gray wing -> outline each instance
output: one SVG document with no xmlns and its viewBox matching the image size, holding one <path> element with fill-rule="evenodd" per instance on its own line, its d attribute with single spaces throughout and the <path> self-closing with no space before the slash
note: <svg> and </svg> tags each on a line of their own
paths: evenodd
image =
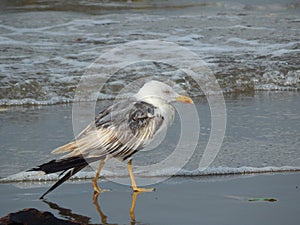
<svg viewBox="0 0 300 225">
<path fill-rule="evenodd" d="M 124 160 L 132 156 L 136 152 L 141 149 L 152 140 L 155 135 L 159 130 L 164 122 L 164 118 L 159 114 L 159 110 L 151 104 L 133 99 L 127 99 L 112 105 L 99 113 L 94 122 L 89 125 L 86 129 L 81 132 L 75 140 L 54 150 L 53 153 L 69 153 L 64 157 L 68 157 L 82 155 L 88 158 L 109 156 Z"/>
</svg>

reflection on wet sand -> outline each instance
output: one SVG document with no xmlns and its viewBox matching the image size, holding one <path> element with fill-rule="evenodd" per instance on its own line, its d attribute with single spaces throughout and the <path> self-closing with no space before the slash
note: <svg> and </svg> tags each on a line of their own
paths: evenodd
<svg viewBox="0 0 300 225">
<path fill-rule="evenodd" d="M 57 210 L 59 215 L 64 218 L 74 221 L 74 220 L 81 223 L 91 225 L 95 225 L 99 223 L 91 223 L 91 218 L 87 216 L 74 213 L 73 213 L 71 209 L 65 208 L 62 207 L 55 203 L 45 200 L 42 201 L 47 204 L 51 209 Z M 116 223 L 107 223 L 108 217 L 102 210 L 101 207 L 101 195 L 95 195 L 94 198 L 93 203 L 100 217 L 101 223 L 99 224 L 110 224 L 112 225 Z M 133 192 L 131 196 L 131 204 L 129 212 L 130 218 L 130 223 L 131 225 L 135 225 L 136 223 L 135 214 L 135 210 L 137 198 L 138 195 L 142 193 L 139 192 Z"/>
<path fill-rule="evenodd" d="M 44 199 L 42 201 L 48 205 L 51 209 L 57 210 L 59 215 L 69 220 L 74 220 L 80 222 L 82 222 L 84 224 L 91 224 L 90 221 L 90 217 L 74 213 L 73 214 L 71 209 L 64 208 L 55 203 L 48 201 Z"/>
</svg>

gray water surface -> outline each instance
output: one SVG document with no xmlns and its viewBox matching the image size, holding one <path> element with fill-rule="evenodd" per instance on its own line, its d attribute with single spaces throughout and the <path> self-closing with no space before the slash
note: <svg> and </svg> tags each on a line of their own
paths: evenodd
<svg viewBox="0 0 300 225">
<path fill-rule="evenodd" d="M 300 96 L 298 92 L 259 92 L 252 96 L 247 95 L 225 96 L 227 113 L 227 126 L 224 140 L 221 148 L 216 158 L 207 170 L 206 174 L 215 174 L 217 169 L 221 174 L 231 174 L 241 167 L 246 172 L 259 172 L 260 168 L 271 167 L 270 171 L 278 171 L 282 167 L 300 168 L 300 140 L 299 136 L 300 130 Z M 51 150 L 66 143 L 74 138 L 72 123 L 72 104 L 62 105 L 31 107 L 10 107 L 5 111 L 0 112 L 1 118 L 0 136 L 1 142 L 0 177 L 5 177 L 31 168 L 55 157 L 50 154 Z M 156 163 L 167 157 L 174 151 L 180 135 L 180 120 L 177 114 L 174 124 L 169 129 L 165 139 L 157 148 L 150 151 L 140 152 L 135 155 L 134 159 L 135 165 L 146 165 Z M 200 101 L 196 106 L 199 112 L 200 126 L 199 144 L 181 175 L 202 175 L 198 172 L 191 173 L 197 169 L 210 134 L 210 112 L 208 104 L 204 101 Z M 155 175 L 164 175 L 172 168 L 161 168 Z M 97 108 L 104 108 L 111 101 L 100 101 Z M 26 177 L 21 177 L 17 179 L 26 179 Z M 93 177 L 94 173 L 87 175 Z"/>
</svg>

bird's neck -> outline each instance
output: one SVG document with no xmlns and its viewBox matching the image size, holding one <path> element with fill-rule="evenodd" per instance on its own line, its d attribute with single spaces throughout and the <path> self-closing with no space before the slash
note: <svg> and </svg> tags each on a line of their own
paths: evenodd
<svg viewBox="0 0 300 225">
<path fill-rule="evenodd" d="M 153 97 L 149 97 L 142 100 L 150 104 L 151 104 L 157 108 L 156 113 L 162 115 L 165 119 L 165 121 L 168 125 L 172 123 L 174 119 L 175 112 L 174 108 L 171 104 L 164 100 L 160 98 Z"/>
</svg>

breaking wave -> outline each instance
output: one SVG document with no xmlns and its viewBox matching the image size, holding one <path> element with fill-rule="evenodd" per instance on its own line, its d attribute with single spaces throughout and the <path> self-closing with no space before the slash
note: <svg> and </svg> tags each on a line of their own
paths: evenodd
<svg viewBox="0 0 300 225">
<path fill-rule="evenodd" d="M 173 168 L 162 170 L 149 172 L 139 171 L 134 171 L 137 176 L 139 175 L 145 178 L 158 177 L 167 177 L 174 176 L 183 177 L 187 176 L 190 177 L 213 176 L 239 175 L 244 174 L 274 173 L 296 172 L 300 172 L 300 167 L 295 167 L 287 166 L 277 167 L 270 166 L 266 167 L 262 167 L 258 168 L 252 167 L 243 167 L 237 168 L 225 167 L 209 168 L 205 170 L 181 170 L 175 174 L 174 171 L 179 171 Z M 38 172 L 22 172 L 0 179 L 0 183 L 23 182 L 32 182 L 39 181 L 37 182 L 46 181 L 54 181 L 58 179 L 58 174 L 53 174 L 43 175 Z M 70 180 L 78 180 L 91 179 L 95 177 L 95 172 L 80 172 L 74 175 Z M 102 177 L 111 178 L 125 177 L 129 175 L 125 172 L 122 174 L 115 174 L 109 171 L 103 170 Z"/>
<path fill-rule="evenodd" d="M 167 2 L 163 1 L 108 1 L 96 3 L 92 1 L 72 1 L 71 8 L 57 2 L 29 2 L 22 5 L 12 3 L 4 6 L 9 8 L 9 17 L 6 13 L 0 14 L 0 44 L 1 52 L 0 61 L 0 106 L 21 105 L 49 105 L 73 102 L 77 85 L 91 63 L 107 50 L 128 42 L 138 40 L 161 40 L 175 43 L 186 48 L 195 53 L 208 65 L 216 77 L 224 93 L 237 93 L 244 92 L 289 90 L 300 91 L 299 48 L 299 16 L 294 9 L 299 9 L 299 4 L 257 3 L 243 2 L 237 3 L 229 2 L 201 3 L 192 0 L 187 3 L 180 1 Z M 192 96 L 198 96 L 203 94 L 198 87 L 188 86 L 183 73 L 175 68 L 169 68 L 158 63 L 154 64 L 149 63 L 145 65 L 134 65 L 129 68 L 124 68 L 115 75 L 115 79 L 110 80 L 104 90 L 99 90 L 99 99 L 110 99 L 115 96 L 131 81 L 146 74 L 154 77 L 163 74 L 175 82 L 185 85 L 190 91 Z M 74 18 L 74 9 L 85 12 Z M 39 12 L 41 6 L 47 13 Z M 94 12 L 101 9 L 101 14 Z M 283 10 L 277 15 L 278 10 Z"/>
</svg>

